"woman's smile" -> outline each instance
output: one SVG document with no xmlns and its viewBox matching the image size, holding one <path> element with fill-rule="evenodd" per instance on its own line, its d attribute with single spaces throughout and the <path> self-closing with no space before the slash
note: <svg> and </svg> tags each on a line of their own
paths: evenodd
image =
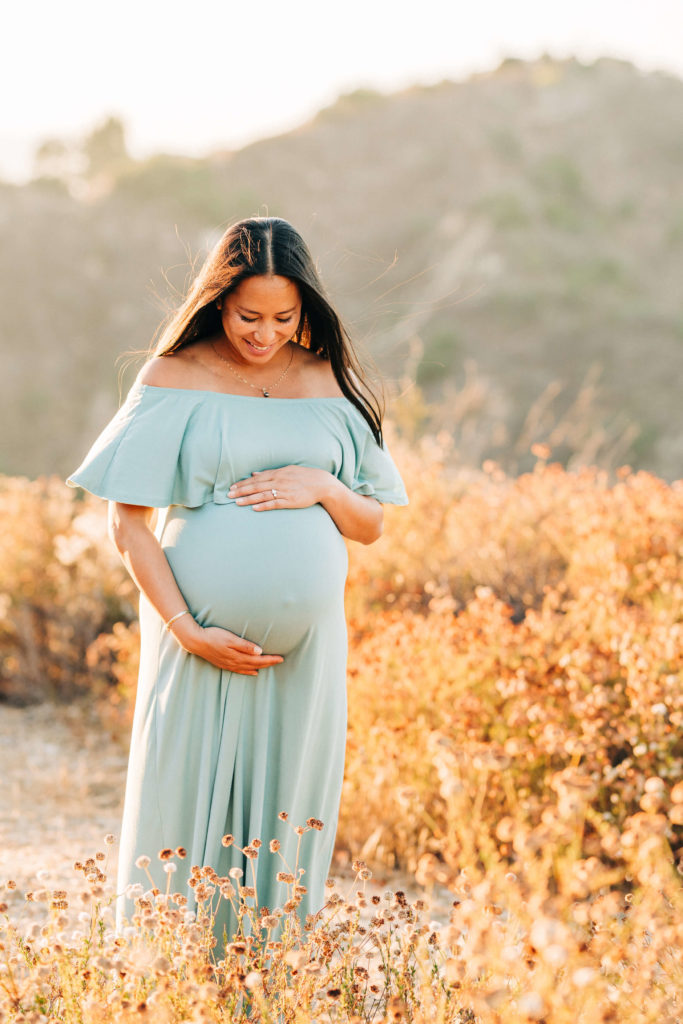
<svg viewBox="0 0 683 1024">
<path fill-rule="evenodd" d="M 254 342 L 244 339 L 246 344 L 255 354 L 262 355 L 267 353 L 273 350 L 275 346 L 274 343 L 266 346 L 260 345 Z"/>
</svg>

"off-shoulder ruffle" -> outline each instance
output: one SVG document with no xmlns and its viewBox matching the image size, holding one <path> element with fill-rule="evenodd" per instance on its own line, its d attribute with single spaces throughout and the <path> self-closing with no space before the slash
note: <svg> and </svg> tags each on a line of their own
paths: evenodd
<svg viewBox="0 0 683 1024">
<path fill-rule="evenodd" d="M 82 488 L 105 499 L 151 507 L 178 505 L 194 508 L 211 501 L 221 505 L 235 500 L 227 496 L 231 485 L 257 468 L 275 468 L 277 447 L 269 441 L 286 427 L 294 431 L 289 461 L 305 465 L 318 465 L 311 445 L 318 430 L 329 430 L 335 437 L 335 458 L 325 467 L 355 492 L 376 497 L 380 502 L 402 505 L 409 503 L 401 477 L 386 447 L 380 449 L 360 412 L 344 398 L 316 399 L 259 399 L 207 391 L 150 386 L 135 382 L 117 413 L 98 436 L 78 468 L 65 480 L 69 486 Z M 258 424 L 254 424 L 249 410 L 259 411 Z M 264 466 L 254 465 L 257 451 Z M 254 431 L 262 431 L 261 445 Z M 297 430 L 302 443 L 297 445 Z"/>
</svg>

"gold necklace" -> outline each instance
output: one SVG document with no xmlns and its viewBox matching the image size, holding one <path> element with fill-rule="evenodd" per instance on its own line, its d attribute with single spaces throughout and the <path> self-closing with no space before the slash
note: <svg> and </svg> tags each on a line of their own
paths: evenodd
<svg viewBox="0 0 683 1024">
<path fill-rule="evenodd" d="M 237 372 L 229 361 L 216 350 L 212 341 L 212 347 L 216 355 L 229 366 L 230 370 L 236 378 L 250 387 L 255 390 L 260 390 L 265 398 L 270 397 L 270 391 L 277 387 L 281 382 L 289 370 L 292 362 L 294 349 L 291 349 L 289 361 L 285 369 L 275 383 L 264 387 L 259 385 L 255 385 L 249 381 Z"/>
</svg>

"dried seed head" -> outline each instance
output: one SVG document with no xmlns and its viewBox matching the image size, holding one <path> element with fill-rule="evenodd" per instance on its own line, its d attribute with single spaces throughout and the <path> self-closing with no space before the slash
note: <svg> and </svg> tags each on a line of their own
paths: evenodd
<svg viewBox="0 0 683 1024">
<path fill-rule="evenodd" d="M 261 847 L 262 843 L 262 841 L 258 838 L 254 838 L 251 842 L 251 846 L 257 849 Z"/>
<path fill-rule="evenodd" d="M 311 817 L 307 819 L 307 825 L 311 828 L 317 830 L 323 830 L 324 824 L 321 820 L 316 818 Z"/>
<path fill-rule="evenodd" d="M 238 879 L 242 877 L 244 873 L 242 869 L 238 867 L 233 867 L 228 871 L 229 876 L 234 879 Z"/>
<path fill-rule="evenodd" d="M 275 853 L 280 850 L 281 845 L 280 840 L 274 839 L 269 842 L 269 848 L 272 853 Z"/>
<path fill-rule="evenodd" d="M 282 871 L 277 873 L 276 878 L 278 881 L 287 883 L 288 884 L 292 884 L 295 882 L 295 878 L 293 874 L 286 872 Z"/>
<path fill-rule="evenodd" d="M 104 838 L 104 843 L 107 845 L 113 845 L 116 840 L 115 834 L 107 833 Z"/>
<path fill-rule="evenodd" d="M 252 845 L 248 845 L 244 848 L 243 852 L 246 857 L 250 859 L 256 859 L 258 856 L 258 849 Z"/>
<path fill-rule="evenodd" d="M 287 811 L 282 811 L 278 813 L 278 818 L 283 821 L 287 821 L 289 816 Z"/>
<path fill-rule="evenodd" d="M 150 862 L 150 857 L 146 855 L 141 855 L 136 859 L 135 864 L 138 869 L 143 869 L 149 866 Z"/>
<path fill-rule="evenodd" d="M 171 859 L 174 855 L 173 849 L 169 848 L 165 848 L 160 850 L 158 854 L 158 858 L 163 861 Z"/>
<path fill-rule="evenodd" d="M 181 846 L 178 846 L 175 851 L 176 856 L 181 859 L 185 859 L 187 856 L 187 852 L 185 848 Z"/>
</svg>

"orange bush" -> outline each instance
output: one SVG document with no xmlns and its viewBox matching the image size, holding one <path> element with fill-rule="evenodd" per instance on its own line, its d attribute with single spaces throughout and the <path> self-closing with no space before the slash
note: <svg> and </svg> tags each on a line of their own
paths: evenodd
<svg viewBox="0 0 683 1024">
<path fill-rule="evenodd" d="M 50 698 L 69 698 L 92 689 L 93 679 L 86 657 L 86 649 L 102 631 L 109 631 L 118 620 L 132 621 L 136 614 L 136 591 L 107 537 L 103 503 L 96 499 L 82 501 L 57 478 L 40 478 L 36 481 L 0 475 L 0 511 L 3 527 L 0 537 L 0 699 L 27 702 Z"/>
<path fill-rule="evenodd" d="M 604 856 L 603 838 L 639 813 L 670 813 L 664 836 L 675 851 L 681 846 L 679 813 L 670 802 L 670 789 L 682 771 L 683 486 L 624 469 L 615 484 L 593 467 L 572 474 L 540 457 L 533 471 L 514 479 L 487 463 L 482 472 L 449 470 L 447 438 L 427 438 L 412 448 L 393 437 L 390 442 L 412 500 L 407 509 L 387 508 L 386 534 L 376 545 L 352 551 L 347 598 L 349 625 L 349 735 L 338 843 L 379 863 L 417 868 L 428 863 L 449 878 L 460 869 L 465 839 L 458 833 L 464 817 L 477 824 L 477 860 L 510 856 L 512 841 L 501 821 L 534 829 L 560 800 L 557 781 L 566 770 L 577 773 L 591 792 L 590 811 L 580 829 L 580 856 Z M 3 479 L 0 497 L 6 526 L 1 573 L 7 611 L 2 634 L 3 694 L 18 699 L 50 692 L 93 691 L 109 724 L 127 735 L 138 671 L 134 589 L 105 534 L 103 502 L 77 499 L 59 481 Z"/>
</svg>

